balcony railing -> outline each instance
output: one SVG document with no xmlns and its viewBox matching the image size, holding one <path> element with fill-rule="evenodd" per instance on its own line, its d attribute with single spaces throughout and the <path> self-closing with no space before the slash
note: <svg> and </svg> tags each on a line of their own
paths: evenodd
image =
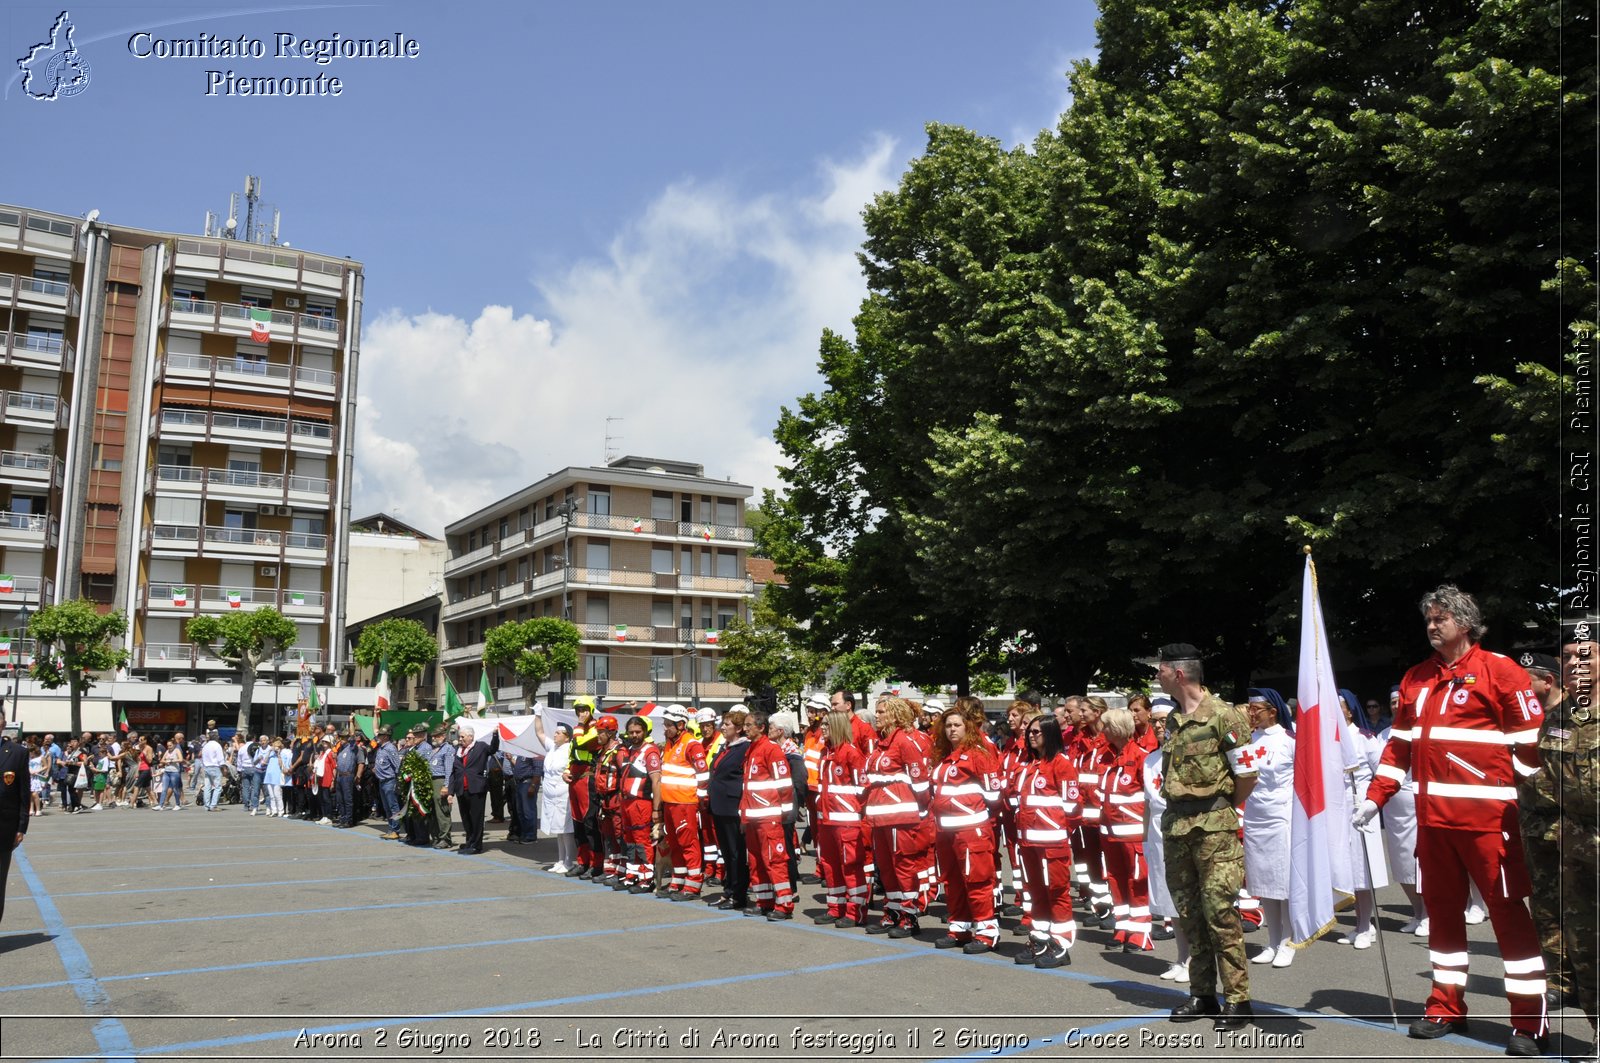
<svg viewBox="0 0 1600 1063">
<path fill-rule="evenodd" d="M 4 341 L 8 356 L 15 361 L 21 361 L 60 369 L 64 359 L 70 363 L 75 357 L 75 349 L 71 342 L 61 337 L 31 333 L 10 332 L 0 334 Z"/>
<path fill-rule="evenodd" d="M 655 582 L 654 575 L 648 571 L 602 568 L 594 568 L 578 566 L 569 570 L 571 583 L 575 585 L 597 585 L 653 588 Z"/>
<path fill-rule="evenodd" d="M 80 294 L 78 289 L 65 282 L 0 273 L 0 297 L 8 300 L 13 292 L 44 297 L 44 300 L 54 303 L 57 299 L 69 315 L 77 315 L 80 305 Z"/>
<path fill-rule="evenodd" d="M 237 434 L 266 436 L 275 440 L 284 438 L 286 431 L 297 441 L 318 441 L 332 445 L 332 425 L 319 422 L 222 412 L 208 414 L 202 411 L 167 408 L 161 411 L 160 423 L 163 429 L 197 429 L 203 432 L 209 426 L 219 435 Z"/>
<path fill-rule="evenodd" d="M 291 384 L 320 391 L 336 389 L 338 376 L 333 371 L 296 366 L 240 355 L 215 357 L 183 353 L 167 353 L 165 363 L 166 374 L 183 377 L 226 378 L 230 381 L 239 378 L 248 378 L 254 383 L 277 386 Z"/>
<path fill-rule="evenodd" d="M 66 404 L 53 395 L 24 391 L 5 391 L 5 415 L 9 419 L 19 416 L 32 420 L 48 419 L 52 420 L 65 415 Z"/>
<path fill-rule="evenodd" d="M 39 576 L 19 576 L 0 574 L 0 610 L 4 610 L 10 600 L 39 600 L 41 589 L 48 589 L 52 582 Z"/>
<path fill-rule="evenodd" d="M 0 474 L 37 481 L 42 479 L 49 480 L 53 475 L 58 477 L 64 473 L 64 464 L 50 455 L 17 451 L 0 451 Z"/>
<path fill-rule="evenodd" d="M 43 533 L 48 530 L 51 524 L 51 518 L 46 514 L 36 514 L 5 511 L 0 511 L 0 531 L 31 533 Z"/>
<path fill-rule="evenodd" d="M 656 642 L 658 632 L 670 635 L 672 629 L 658 629 L 651 626 L 624 625 L 620 631 L 616 625 L 583 625 L 580 629 L 582 638 L 589 641 L 600 640 L 615 642 Z"/>
<path fill-rule="evenodd" d="M 726 541 L 753 542 L 753 531 L 749 527 L 687 522 L 679 522 L 676 527 L 678 536 L 689 536 L 711 541 L 721 540 Z"/>
<path fill-rule="evenodd" d="M 230 325 L 251 324 L 251 311 L 258 308 L 240 304 L 222 303 L 184 297 L 173 297 L 170 302 L 171 313 L 191 315 L 209 319 L 215 327 L 227 321 Z M 331 340 L 337 337 L 340 329 L 340 320 L 329 315 L 300 313 L 275 309 L 270 311 L 270 324 L 292 330 L 316 333 Z"/>
<path fill-rule="evenodd" d="M 754 594 L 753 580 L 748 576 L 734 577 L 681 574 L 677 580 L 678 590 L 711 593 Z"/>
<path fill-rule="evenodd" d="M 286 478 L 284 474 L 188 466 L 161 465 L 156 468 L 156 480 L 161 483 L 206 484 L 213 487 L 232 488 L 272 493 L 282 497 L 286 483 L 290 492 L 327 496 L 330 490 L 330 481 L 325 478 L 291 475 Z"/>
<path fill-rule="evenodd" d="M 327 550 L 328 536 L 324 534 L 297 532 L 289 532 L 284 534 L 286 548 L 317 551 L 323 551 Z"/>
<path fill-rule="evenodd" d="M 134 666 L 150 669 L 210 667 L 224 667 L 224 663 L 214 654 L 204 647 L 189 643 L 150 643 L 136 644 L 132 657 Z M 285 657 L 279 668 L 284 672 L 299 667 L 302 661 L 315 668 L 321 668 L 328 657 L 325 650 L 294 647 L 285 652 Z M 258 682 L 274 670 L 266 663 L 258 672 Z"/>
<path fill-rule="evenodd" d="M 270 530 L 246 528 L 205 526 L 203 538 L 205 542 L 227 545 L 277 548 L 281 541 L 281 532 Z"/>
</svg>

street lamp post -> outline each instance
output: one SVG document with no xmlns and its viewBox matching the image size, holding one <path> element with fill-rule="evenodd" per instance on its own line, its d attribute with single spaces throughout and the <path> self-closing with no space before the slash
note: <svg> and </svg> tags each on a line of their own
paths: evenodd
<svg viewBox="0 0 1600 1063">
<path fill-rule="evenodd" d="M 21 632 L 15 654 L 12 659 L 13 689 L 13 709 L 11 723 L 18 728 L 20 735 L 20 687 L 21 675 L 20 664 L 29 618 L 29 610 L 24 602 L 19 611 L 19 621 Z"/>
<path fill-rule="evenodd" d="M 555 513 L 563 520 L 563 552 L 557 560 L 562 569 L 562 618 L 570 623 L 572 619 L 572 609 L 570 591 L 570 571 L 571 565 L 570 532 L 574 517 L 580 510 L 583 499 L 579 497 L 570 497 L 555 506 Z M 566 707 L 568 690 L 568 671 L 563 669 L 561 675 L 560 697 L 562 706 Z"/>
<path fill-rule="evenodd" d="M 698 647 L 695 640 L 695 628 L 686 628 L 684 635 L 684 645 L 689 655 L 691 678 L 692 702 L 694 708 L 697 712 L 700 707 L 698 688 Z"/>
</svg>

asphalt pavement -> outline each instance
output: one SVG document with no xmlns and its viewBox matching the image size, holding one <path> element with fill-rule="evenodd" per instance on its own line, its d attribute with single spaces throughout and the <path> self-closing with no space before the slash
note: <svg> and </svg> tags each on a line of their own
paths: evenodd
<svg viewBox="0 0 1600 1063">
<path fill-rule="evenodd" d="M 1010 962 L 1023 943 L 1004 922 L 999 953 L 975 958 L 932 947 L 943 932 L 940 903 L 915 941 L 813 925 L 820 887 L 802 886 L 795 921 L 777 924 L 649 896 L 631 896 L 546 872 L 555 843 L 508 844 L 503 825 L 491 824 L 484 855 L 415 849 L 380 838 L 381 823 L 340 829 L 298 821 L 247 816 L 237 805 L 210 815 L 192 805 L 179 812 L 116 808 L 68 817 L 57 810 L 33 820 L 25 845 L 14 855 L 0 940 L 0 1059 L 189 1059 L 896 1060 L 1297 1059 L 1471 1058 L 1500 1055 L 1509 1032 L 1497 953 L 1488 924 L 1471 927 L 1470 1032 L 1433 1041 L 1410 1040 L 1403 1031 L 1429 991 L 1426 941 L 1396 932 L 1407 914 L 1398 888 L 1380 891 L 1385 950 L 1318 942 L 1287 968 L 1251 967 L 1256 1026 L 1232 1035 L 1166 1019 L 1186 991 L 1158 978 L 1174 957 L 1170 940 L 1148 955 L 1106 950 L 1110 931 L 1082 931 L 1068 967 L 1042 972 Z M 1555 1019 L 1555 1048 L 1577 1054 L 1589 1044 L 1588 1022 L 1570 1009 Z M 1383 964 L 1385 952 L 1401 1022 L 1391 1024 Z M 1246 938 L 1253 954 L 1265 939 L 1259 930 Z"/>
</svg>

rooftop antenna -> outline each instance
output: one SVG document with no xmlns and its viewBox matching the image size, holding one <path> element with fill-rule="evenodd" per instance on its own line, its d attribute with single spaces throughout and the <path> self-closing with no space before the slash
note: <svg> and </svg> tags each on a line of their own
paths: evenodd
<svg viewBox="0 0 1600 1063">
<path fill-rule="evenodd" d="M 255 208 L 259 200 L 260 182 L 256 176 L 247 175 L 245 181 L 244 192 L 246 203 L 246 212 L 244 230 L 244 240 L 249 241 L 254 241 L 256 234 L 254 223 Z"/>
<path fill-rule="evenodd" d="M 607 416 L 606 425 L 604 460 L 607 465 L 620 456 L 620 451 L 613 447 L 614 443 L 622 441 L 621 434 L 613 435 L 611 429 L 613 422 L 622 422 L 625 418 L 618 416 Z"/>
<path fill-rule="evenodd" d="M 216 225 L 217 219 L 215 213 L 209 210 L 205 212 L 204 231 L 204 235 L 209 238 L 220 234 L 216 230 Z"/>
</svg>

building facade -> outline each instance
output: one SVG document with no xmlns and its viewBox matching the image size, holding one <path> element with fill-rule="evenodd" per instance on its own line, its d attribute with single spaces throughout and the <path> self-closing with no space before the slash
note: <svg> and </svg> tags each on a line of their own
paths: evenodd
<svg viewBox="0 0 1600 1063">
<path fill-rule="evenodd" d="M 359 262 L 255 242 L 154 231 L 0 205 L 0 297 L 6 316 L 0 426 L 0 631 L 11 627 L 21 608 L 80 596 L 127 612 L 131 676 L 152 683 L 227 682 L 233 670 L 187 640 L 184 627 L 193 616 L 272 605 L 296 622 L 299 637 L 278 668 L 331 675 L 341 638 L 363 271 Z"/>
<path fill-rule="evenodd" d="M 580 695 L 596 695 L 606 704 L 655 701 L 726 705 L 739 701 L 745 691 L 718 675 L 718 633 L 736 617 L 748 619 L 754 587 L 745 567 L 753 536 L 743 517 L 750 486 L 707 478 L 701 465 L 629 456 L 602 466 L 563 469 L 447 527 L 442 662 L 457 690 L 470 693 L 480 688 L 485 633 L 503 621 L 566 616 L 579 627 L 582 639 L 578 672 L 550 678 L 540 687 L 539 696 L 550 703 Z M 513 674 L 502 671 L 489 675 L 499 703 L 520 703 L 522 687 Z"/>
</svg>

